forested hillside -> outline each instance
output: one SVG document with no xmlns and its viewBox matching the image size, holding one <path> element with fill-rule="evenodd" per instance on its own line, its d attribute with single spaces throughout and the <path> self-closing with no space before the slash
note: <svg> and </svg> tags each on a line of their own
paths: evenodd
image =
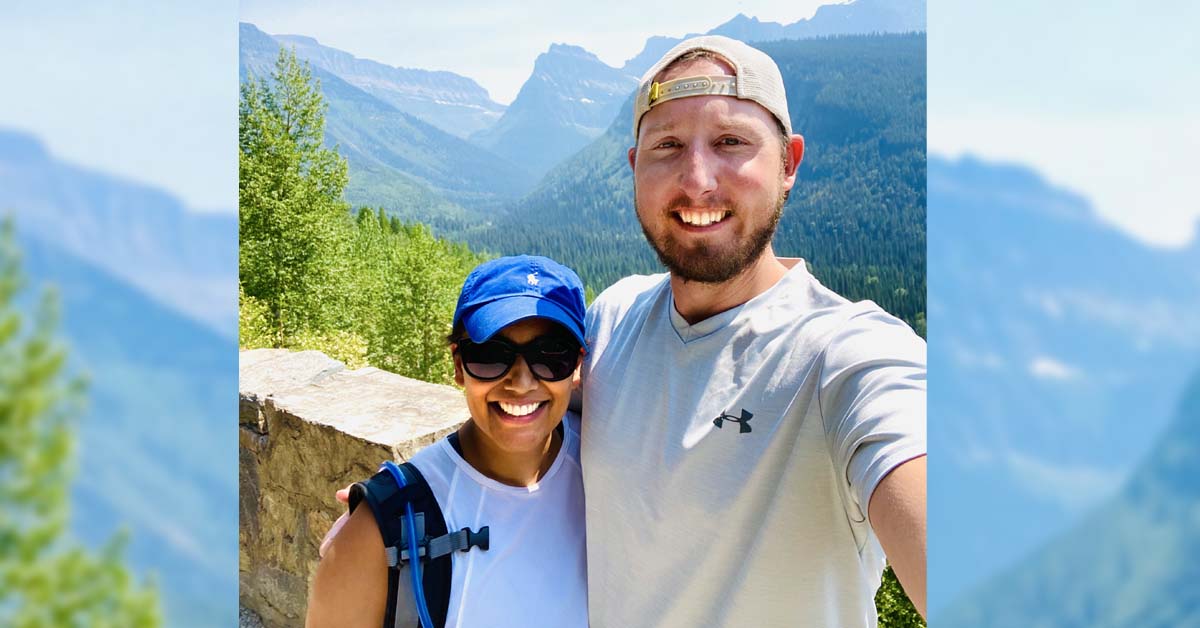
<svg viewBox="0 0 1200 628">
<path fill-rule="evenodd" d="M 346 199 L 353 204 L 386 204 L 391 212 L 409 218 L 437 215 L 473 216 L 475 210 L 490 211 L 524 193 L 534 183 L 530 174 L 494 154 L 423 121 L 368 93 L 320 67 L 311 67 L 309 72 L 319 83 L 319 90 L 328 112 L 323 143 L 347 160 L 355 174 L 345 189 Z M 243 83 L 250 77 L 261 79 L 269 76 L 281 49 L 281 44 L 250 24 L 242 24 L 240 30 L 240 70 Z"/>
<path fill-rule="evenodd" d="M 778 255 L 805 257 L 823 283 L 852 299 L 871 299 L 923 331 L 925 302 L 925 35 L 913 34 L 840 37 L 756 44 L 775 59 L 784 75 L 794 130 L 806 137 L 806 155 L 774 242 Z M 493 221 L 481 222 L 448 218 L 431 221 L 440 232 L 475 247 L 504 254 L 533 253 L 548 255 L 577 269 L 591 289 L 599 291 L 624 275 L 662 271 L 641 233 L 633 208 L 632 179 L 625 152 L 631 144 L 631 99 L 604 135 L 552 170 L 535 190 Z"/>
<path fill-rule="evenodd" d="M 1121 492 L 1012 569 L 992 577 L 938 616 L 937 625 L 997 628 L 1010 626 L 1114 628 L 1128 626 L 1169 628 L 1200 625 L 1200 566 L 1196 561 L 1200 548 L 1195 532 L 1200 501 L 1200 417 L 1200 372 L 1195 372 L 1179 403 L 1176 417 Z"/>
</svg>

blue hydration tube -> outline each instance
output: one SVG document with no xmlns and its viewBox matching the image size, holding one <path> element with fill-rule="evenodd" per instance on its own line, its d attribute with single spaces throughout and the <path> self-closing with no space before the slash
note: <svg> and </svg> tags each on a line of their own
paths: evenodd
<svg viewBox="0 0 1200 628">
<path fill-rule="evenodd" d="M 411 503 L 405 503 L 405 522 L 408 532 L 408 548 L 412 578 L 412 583 L 419 618 L 422 628 L 433 628 L 433 623 L 429 613 L 422 585 L 420 560 L 418 553 L 414 515 Z M 403 473 L 394 462 L 389 460 L 384 462 L 382 467 L 388 470 L 394 477 L 399 487 L 403 488 L 406 484 Z"/>
</svg>

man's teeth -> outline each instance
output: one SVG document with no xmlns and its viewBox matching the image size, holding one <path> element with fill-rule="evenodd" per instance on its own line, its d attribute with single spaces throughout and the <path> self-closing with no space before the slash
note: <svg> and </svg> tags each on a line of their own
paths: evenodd
<svg viewBox="0 0 1200 628">
<path fill-rule="evenodd" d="M 498 402 L 501 409 L 509 415 L 518 416 L 523 416 L 531 414 L 539 408 L 542 403 L 538 402 L 525 404 L 515 404 L 502 401 Z"/>
<path fill-rule="evenodd" d="M 681 220 L 687 224 L 697 226 L 707 226 L 711 224 L 719 222 L 727 216 L 727 212 L 723 211 L 681 211 L 679 214 Z"/>
</svg>

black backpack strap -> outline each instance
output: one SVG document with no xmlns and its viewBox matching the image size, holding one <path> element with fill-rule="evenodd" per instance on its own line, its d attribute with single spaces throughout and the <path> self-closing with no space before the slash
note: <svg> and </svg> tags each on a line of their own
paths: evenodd
<svg viewBox="0 0 1200 628">
<path fill-rule="evenodd" d="M 410 462 L 399 465 L 407 485 L 400 487 L 390 471 L 382 469 L 366 481 L 354 484 L 350 490 L 350 511 L 366 500 L 373 513 L 389 557 L 387 609 L 383 626 L 390 628 L 396 625 L 397 596 L 402 588 L 400 579 L 410 577 L 403 569 L 409 558 L 403 522 L 406 502 L 412 504 L 415 517 L 421 519 L 417 536 L 421 555 L 422 582 L 429 614 L 435 626 L 444 627 L 448 611 L 452 573 L 450 552 L 430 551 L 435 544 L 440 551 L 442 543 L 435 543 L 448 536 L 444 516 L 426 480 Z M 486 549 L 486 528 L 480 530 L 483 543 L 475 543 Z"/>
</svg>

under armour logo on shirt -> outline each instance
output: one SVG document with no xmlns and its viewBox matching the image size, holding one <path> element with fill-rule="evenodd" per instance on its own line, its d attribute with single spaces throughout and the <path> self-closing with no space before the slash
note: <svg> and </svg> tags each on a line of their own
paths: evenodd
<svg viewBox="0 0 1200 628">
<path fill-rule="evenodd" d="M 527 280 L 528 284 L 536 287 L 539 283 L 536 273 L 531 273 L 527 275 Z"/>
<path fill-rule="evenodd" d="M 739 424 L 739 433 L 748 433 L 752 431 L 749 421 L 754 415 L 742 408 L 740 417 L 735 416 L 728 413 L 723 413 L 713 420 L 714 425 L 718 428 L 723 428 L 723 423 L 726 421 L 737 423 Z"/>
</svg>

